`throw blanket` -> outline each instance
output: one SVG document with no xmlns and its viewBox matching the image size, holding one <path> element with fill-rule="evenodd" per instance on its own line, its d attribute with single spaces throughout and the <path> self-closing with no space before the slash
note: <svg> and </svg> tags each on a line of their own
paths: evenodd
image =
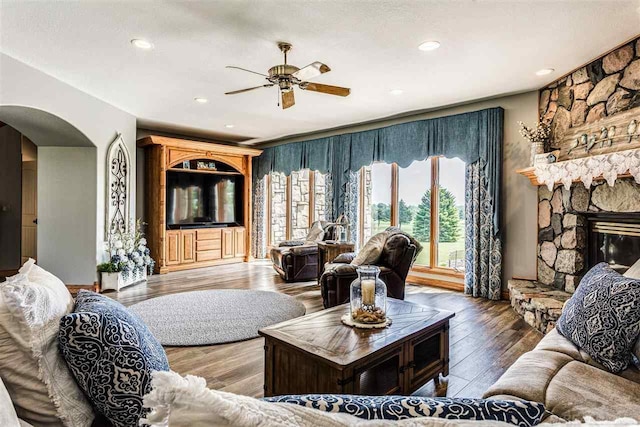
<svg viewBox="0 0 640 427">
<path fill-rule="evenodd" d="M 245 396 L 208 389 L 203 378 L 188 375 L 183 377 L 174 372 L 153 372 L 152 391 L 144 397 L 144 406 L 151 409 L 146 419 L 140 421 L 154 427 L 219 427 L 224 426 L 247 427 L 319 427 L 467 427 L 511 427 L 513 425 L 495 421 L 451 420 L 427 417 L 421 417 L 396 421 L 384 420 L 365 420 L 346 414 L 328 412 L 287 403 L 271 403 Z M 633 419 L 623 419 L 607 422 L 597 422 L 588 417 L 585 425 L 594 426 L 620 426 L 637 425 Z M 570 423 L 544 424 L 546 427 L 564 427 L 582 425 L 579 420 Z"/>
</svg>

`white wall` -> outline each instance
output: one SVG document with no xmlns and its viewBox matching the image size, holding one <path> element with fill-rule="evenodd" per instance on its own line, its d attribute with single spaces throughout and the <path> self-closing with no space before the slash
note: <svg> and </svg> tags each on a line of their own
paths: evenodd
<svg viewBox="0 0 640 427">
<path fill-rule="evenodd" d="M 77 261 L 70 259 L 58 259 L 64 266 L 60 271 L 72 271 L 76 268 L 84 273 L 80 276 L 73 276 L 75 284 L 86 284 L 93 283 L 97 277 L 95 270 L 96 263 L 102 260 L 104 255 L 103 247 L 105 214 L 105 202 L 106 150 L 118 132 L 122 133 L 124 140 L 128 147 L 132 162 L 130 173 L 132 177 L 136 177 L 136 118 L 132 115 L 4 54 L 0 54 L 0 106 L 5 105 L 25 106 L 42 110 L 57 116 L 68 122 L 82 132 L 95 146 L 94 175 L 97 181 L 86 184 L 87 190 L 84 197 L 90 198 L 95 207 L 90 214 L 95 225 L 91 233 L 93 261 L 93 271 L 90 275 L 88 265 L 78 266 Z M 136 213 L 135 185 L 131 187 L 130 212 Z M 74 234 L 67 237 L 72 240 L 88 238 Z M 37 146 L 47 145 L 46 141 L 34 141 Z M 69 281 L 70 277 L 60 275 L 62 280 Z"/>
<path fill-rule="evenodd" d="M 96 147 L 38 147 L 38 264 L 57 275 L 67 284 L 84 284 L 95 275 L 95 234 L 97 223 L 95 190 L 97 183 L 95 168 L 97 151 Z"/>
<path fill-rule="evenodd" d="M 503 289 L 506 289 L 506 280 L 513 277 L 536 278 L 537 222 L 537 188 L 533 187 L 528 180 L 513 171 L 529 166 L 530 149 L 528 144 L 519 134 L 518 120 L 532 125 L 537 122 L 538 96 L 537 90 L 525 93 L 500 97 L 430 111 L 409 116 L 342 128 L 330 131 L 304 135 L 266 144 L 266 146 L 328 136 L 337 134 L 367 130 L 409 121 L 445 116 L 494 107 L 501 107 L 505 110 L 503 180 L 502 202 L 505 234 L 503 280 Z M 431 278 L 436 278 L 430 275 L 422 275 Z M 445 280 L 456 281 L 450 278 Z M 443 280 L 442 276 L 437 278 Z"/>
</svg>

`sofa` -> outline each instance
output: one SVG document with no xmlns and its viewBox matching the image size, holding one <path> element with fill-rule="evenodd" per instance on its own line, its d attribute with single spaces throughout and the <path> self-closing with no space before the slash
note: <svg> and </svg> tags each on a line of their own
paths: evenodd
<svg viewBox="0 0 640 427">
<path fill-rule="evenodd" d="M 611 420 L 612 418 L 629 417 L 640 421 L 640 367 L 637 361 L 619 374 L 611 373 L 553 328 L 539 343 L 533 350 L 522 355 L 484 394 L 484 398 L 514 400 L 529 400 L 543 403 L 550 415 L 546 422 L 581 419 L 588 416 L 598 420 Z"/>
<path fill-rule="evenodd" d="M 270 257 L 275 271 L 287 282 L 304 281 L 313 280 L 317 278 L 318 270 L 318 250 L 317 241 L 333 240 L 334 236 L 334 226 L 324 221 L 316 221 L 311 225 L 309 234 L 304 240 L 296 241 L 294 240 L 281 242 L 278 247 L 275 247 L 270 250 Z M 321 228 L 323 233 L 313 233 L 316 228 Z"/>
<path fill-rule="evenodd" d="M 405 281 L 409 271 L 421 247 L 412 237 L 391 226 L 384 232 L 387 236 L 380 255 L 376 261 L 372 263 L 380 268 L 379 278 L 386 283 L 388 296 L 394 298 L 403 300 L 405 295 Z M 326 264 L 320 280 L 321 291 L 324 307 L 328 308 L 349 302 L 350 296 L 350 283 L 357 278 L 357 266 L 353 263 L 356 257 L 355 253 L 340 254 L 335 260 Z M 362 250 L 365 250 L 366 243 Z"/>
</svg>

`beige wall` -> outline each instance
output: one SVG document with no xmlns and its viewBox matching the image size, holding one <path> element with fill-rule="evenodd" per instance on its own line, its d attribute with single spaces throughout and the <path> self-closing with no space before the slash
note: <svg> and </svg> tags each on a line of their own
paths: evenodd
<svg viewBox="0 0 640 427">
<path fill-rule="evenodd" d="M 44 242 L 47 234 L 41 235 L 41 231 L 48 225 L 40 223 L 38 229 L 38 262 L 49 267 L 63 281 L 70 284 L 91 284 L 97 279 L 96 264 L 102 262 L 106 256 L 103 243 L 105 236 L 105 214 L 107 162 L 106 158 L 108 146 L 115 139 L 117 132 L 121 133 L 130 153 L 132 164 L 129 172 L 135 177 L 136 155 L 136 117 L 0 52 L 0 113 L 7 107 L 20 107 L 54 116 L 72 127 L 95 147 L 92 155 L 88 155 L 90 150 L 78 150 L 77 154 L 85 163 L 81 166 L 68 162 L 58 156 L 56 150 L 49 151 L 42 164 L 38 165 L 39 196 L 48 183 L 42 182 L 45 187 L 40 187 L 40 167 L 48 168 L 48 158 L 59 163 L 59 168 L 70 168 L 69 173 L 83 183 L 82 193 L 68 191 L 64 200 L 60 198 L 56 204 L 61 205 L 60 212 L 65 212 L 64 203 L 77 204 L 89 218 L 82 222 L 82 233 L 65 228 L 70 232 L 66 234 L 53 230 L 48 236 L 52 238 L 63 238 L 76 243 L 75 247 L 81 248 L 87 253 L 77 257 L 64 256 L 53 253 L 56 241 Z M 5 122 L 15 127 L 39 147 L 73 145 L 66 141 L 60 141 L 60 134 L 40 132 L 34 137 L 31 131 L 40 127 L 46 130 L 48 122 L 35 123 L 30 121 L 28 131 L 4 119 Z M 47 207 L 55 210 L 52 204 L 57 199 L 49 199 L 44 206 L 37 206 L 41 215 Z M 130 211 L 135 214 L 135 188 L 131 188 Z M 84 175 L 76 175 L 77 167 Z M 92 230 L 85 228 L 87 224 L 92 224 Z M 53 175 L 57 172 L 53 169 L 48 169 Z M 64 221 L 61 217 L 55 216 L 56 220 Z M 64 192 L 64 188 L 58 187 L 59 191 Z M 53 251 L 47 252 L 48 247 Z"/>
<path fill-rule="evenodd" d="M 501 97 L 444 108 L 404 117 L 349 127 L 273 142 L 266 145 L 305 140 L 345 133 L 377 128 L 403 122 L 439 117 L 494 107 L 501 107 L 505 110 L 503 186 L 503 206 L 505 239 L 504 254 L 503 289 L 506 289 L 506 281 L 512 277 L 536 278 L 537 216 L 537 190 L 525 177 L 515 174 L 514 170 L 529 166 L 529 145 L 519 134 L 517 122 L 522 121 L 529 124 L 537 123 L 537 107 L 538 91 Z M 436 278 L 425 274 L 425 277 Z M 437 278 L 443 280 L 442 276 Z"/>
</svg>

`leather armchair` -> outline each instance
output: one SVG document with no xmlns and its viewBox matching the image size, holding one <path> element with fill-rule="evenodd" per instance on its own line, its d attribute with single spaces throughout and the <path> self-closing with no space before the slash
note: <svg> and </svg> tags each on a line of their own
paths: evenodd
<svg viewBox="0 0 640 427">
<path fill-rule="evenodd" d="M 299 246 L 284 246 L 272 249 L 270 253 L 273 266 L 276 271 L 284 280 L 288 282 L 313 280 L 317 278 L 318 266 L 317 268 L 318 258 L 318 250 L 317 245 L 301 245 Z"/>
<path fill-rule="evenodd" d="M 300 240 L 291 240 L 281 242 L 278 247 L 272 248 L 270 252 L 270 257 L 275 270 L 286 282 L 305 281 L 313 280 L 317 279 L 318 269 L 318 251 L 317 244 Z M 324 221 L 317 221 L 324 229 L 325 232 L 322 240 L 330 240 L 334 238 L 335 230 L 335 226 Z"/>
<path fill-rule="evenodd" d="M 412 264 L 421 247 L 412 237 L 400 232 L 394 232 L 386 240 L 381 256 L 376 264 L 380 269 L 380 279 L 384 281 L 387 287 L 387 293 L 390 298 L 404 299 L 405 293 L 405 281 Z M 350 283 L 357 278 L 356 266 L 350 263 L 355 257 L 354 253 L 340 255 L 332 262 L 325 265 L 325 270 L 320 280 L 321 291 L 324 307 L 328 308 L 349 302 L 350 298 Z"/>
</svg>

